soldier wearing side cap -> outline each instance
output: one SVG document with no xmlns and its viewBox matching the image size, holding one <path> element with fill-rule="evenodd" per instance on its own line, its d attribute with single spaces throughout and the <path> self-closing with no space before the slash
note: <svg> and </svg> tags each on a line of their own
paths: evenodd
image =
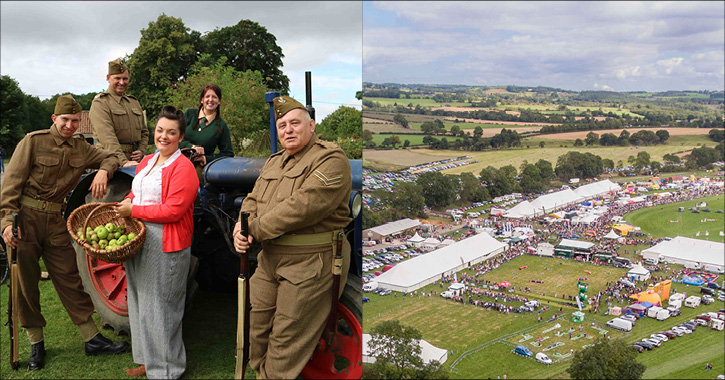
<svg viewBox="0 0 725 380">
<path fill-rule="evenodd" d="M 252 191 L 243 202 L 241 210 L 249 212 L 249 239 L 240 234 L 240 222 L 235 227 L 233 235 L 237 251 L 244 253 L 255 240 L 261 242 L 262 250 L 258 256 L 258 266 L 250 281 L 250 365 L 257 373 L 258 378 L 293 379 L 297 377 L 312 355 L 319 340 L 331 308 L 333 253 L 337 245 L 338 233 L 351 221 L 348 203 L 351 190 L 351 170 L 349 161 L 342 150 L 335 144 L 319 140 L 315 133 L 315 124 L 304 106 L 293 98 L 284 96 L 273 99 L 279 141 L 284 149 L 270 156 L 263 168 Z M 344 287 L 350 262 L 350 247 L 347 239 L 342 238 L 341 288 L 336 290 L 339 298 Z"/>
<path fill-rule="evenodd" d="M 145 114 L 138 100 L 133 96 L 126 93 L 129 84 L 130 76 L 128 66 L 119 58 L 108 63 L 108 71 L 107 80 L 110 86 L 107 90 L 95 96 L 90 109 L 90 118 L 94 134 L 99 146 L 116 154 L 122 166 L 136 166 L 143 157 L 148 144 L 149 134 L 146 124 Z"/>
<path fill-rule="evenodd" d="M 96 174 L 89 189 L 93 197 L 100 198 L 105 194 L 108 180 L 120 165 L 114 153 L 89 145 L 80 135 L 73 135 L 80 123 L 82 107 L 68 94 L 58 98 L 52 117 L 53 125 L 48 129 L 28 133 L 19 143 L 9 163 L 0 188 L 0 228 L 4 240 L 8 246 L 17 249 L 19 284 L 19 300 L 18 305 L 20 325 L 25 328 L 32 347 L 28 368 L 34 370 L 43 368 L 45 356 L 43 328 L 47 324 L 41 312 L 39 285 L 40 273 L 39 259 L 42 258 L 58 295 L 72 322 L 77 325 L 85 344 L 85 354 L 90 355 L 123 353 L 130 347 L 127 342 L 114 343 L 100 334 L 92 316 L 94 309 L 90 296 L 84 291 L 76 262 L 76 255 L 61 212 L 64 199 L 76 185 L 78 180 L 87 168 L 100 168 Z M 19 213 L 18 238 L 13 237 L 12 230 L 13 213 Z"/>
</svg>

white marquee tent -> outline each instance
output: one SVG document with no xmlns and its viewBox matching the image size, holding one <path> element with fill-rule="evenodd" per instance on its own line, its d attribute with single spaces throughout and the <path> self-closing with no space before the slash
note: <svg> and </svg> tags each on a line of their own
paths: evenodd
<svg viewBox="0 0 725 380">
<path fill-rule="evenodd" d="M 444 363 L 447 359 L 448 351 L 434 346 L 428 342 L 421 339 L 419 345 L 421 349 L 421 353 L 420 355 L 424 363 L 428 363 L 434 360 L 438 361 L 440 363 Z M 371 338 L 370 334 L 363 334 L 363 363 L 374 363 L 376 359 L 375 357 L 371 356 L 369 345 Z"/>
<path fill-rule="evenodd" d="M 401 292 L 411 292 L 435 281 L 440 279 L 442 275 L 450 275 L 465 268 L 469 265 L 475 264 L 501 253 L 506 245 L 486 233 L 482 233 L 428 253 L 399 263 L 376 278 L 380 287 Z"/>
<path fill-rule="evenodd" d="M 681 264 L 689 268 L 700 268 L 707 271 L 719 273 L 725 273 L 725 243 L 714 242 L 678 236 L 673 239 L 668 241 L 663 241 L 653 247 L 643 250 L 642 254 L 645 259 L 652 258 L 665 261 L 671 263 Z"/>
<path fill-rule="evenodd" d="M 565 207 L 582 201 L 584 198 L 578 195 L 571 189 L 567 189 L 547 194 L 539 197 L 530 202 L 523 201 L 505 213 L 504 217 L 519 218 L 537 216 L 552 212 Z"/>
<path fill-rule="evenodd" d="M 622 189 L 618 184 L 614 183 L 609 180 L 603 180 L 597 182 L 584 185 L 577 188 L 573 191 L 578 195 L 584 198 L 585 200 L 608 194 L 611 191 L 618 191 Z"/>
<path fill-rule="evenodd" d="M 627 276 L 629 278 L 633 278 L 637 281 L 645 281 L 650 278 L 650 271 L 639 264 L 636 264 L 628 271 Z"/>
<path fill-rule="evenodd" d="M 612 229 L 609 233 L 604 236 L 605 239 L 619 239 L 619 235 L 617 235 L 615 231 Z"/>
</svg>

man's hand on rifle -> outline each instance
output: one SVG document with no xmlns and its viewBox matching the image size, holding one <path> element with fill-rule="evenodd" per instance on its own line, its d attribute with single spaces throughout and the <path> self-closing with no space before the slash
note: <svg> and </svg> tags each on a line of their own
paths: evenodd
<svg viewBox="0 0 725 380">
<path fill-rule="evenodd" d="M 13 248 L 17 248 L 19 241 L 13 236 L 12 227 L 13 226 L 7 226 L 3 231 L 2 237 L 8 247 Z M 21 230 L 19 226 L 17 229 L 18 238 L 22 238 Z"/>
<path fill-rule="evenodd" d="M 234 242 L 234 246 L 238 253 L 242 254 L 247 252 L 245 251 L 249 248 L 253 242 L 253 238 L 251 235 L 247 238 L 241 234 L 241 222 L 236 222 L 233 232 Z"/>
<path fill-rule="evenodd" d="M 130 158 L 130 160 L 133 161 L 140 162 L 143 158 L 143 152 L 139 151 L 141 150 L 136 150 L 129 154 Z"/>
</svg>

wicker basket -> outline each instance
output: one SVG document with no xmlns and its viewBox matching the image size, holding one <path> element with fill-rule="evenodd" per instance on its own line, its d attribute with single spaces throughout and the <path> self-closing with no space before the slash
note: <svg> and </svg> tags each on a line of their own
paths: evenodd
<svg viewBox="0 0 725 380">
<path fill-rule="evenodd" d="M 128 217 L 122 218 L 117 216 L 113 203 L 106 203 L 96 202 L 85 204 L 75 209 L 68 218 L 67 223 L 67 228 L 72 238 L 83 248 L 87 255 L 100 260 L 111 263 L 121 263 L 132 257 L 140 251 L 145 241 L 146 235 L 146 228 L 143 222 L 137 219 Z M 126 233 L 134 232 L 137 236 L 132 240 L 123 246 L 110 250 L 101 250 L 94 248 L 84 239 L 80 239 L 75 232 L 82 227 L 84 234 L 88 226 L 104 225 L 110 222 L 117 225 L 124 225 Z"/>
</svg>

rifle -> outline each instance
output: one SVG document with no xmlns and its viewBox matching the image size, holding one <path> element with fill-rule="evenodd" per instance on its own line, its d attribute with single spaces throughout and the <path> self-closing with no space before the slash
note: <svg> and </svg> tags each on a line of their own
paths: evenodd
<svg viewBox="0 0 725 380">
<path fill-rule="evenodd" d="M 240 255 L 240 274 L 238 278 L 238 314 L 237 335 L 236 356 L 235 379 L 243 379 L 246 372 L 247 363 L 249 356 L 249 287 L 248 280 L 249 276 L 248 255 L 248 251 Z M 243 210 L 240 214 L 241 229 L 240 232 L 243 236 L 248 237 L 248 221 L 249 213 Z"/>
<path fill-rule="evenodd" d="M 10 362 L 12 370 L 18 370 L 19 366 L 18 337 L 19 312 L 17 308 L 18 302 L 18 287 L 19 285 L 17 255 L 17 249 L 8 246 L 7 250 L 10 267 L 11 278 L 9 284 L 8 319 L 6 324 L 9 328 L 10 346 Z M 13 213 L 12 232 L 14 239 L 18 239 L 18 213 Z"/>
</svg>

